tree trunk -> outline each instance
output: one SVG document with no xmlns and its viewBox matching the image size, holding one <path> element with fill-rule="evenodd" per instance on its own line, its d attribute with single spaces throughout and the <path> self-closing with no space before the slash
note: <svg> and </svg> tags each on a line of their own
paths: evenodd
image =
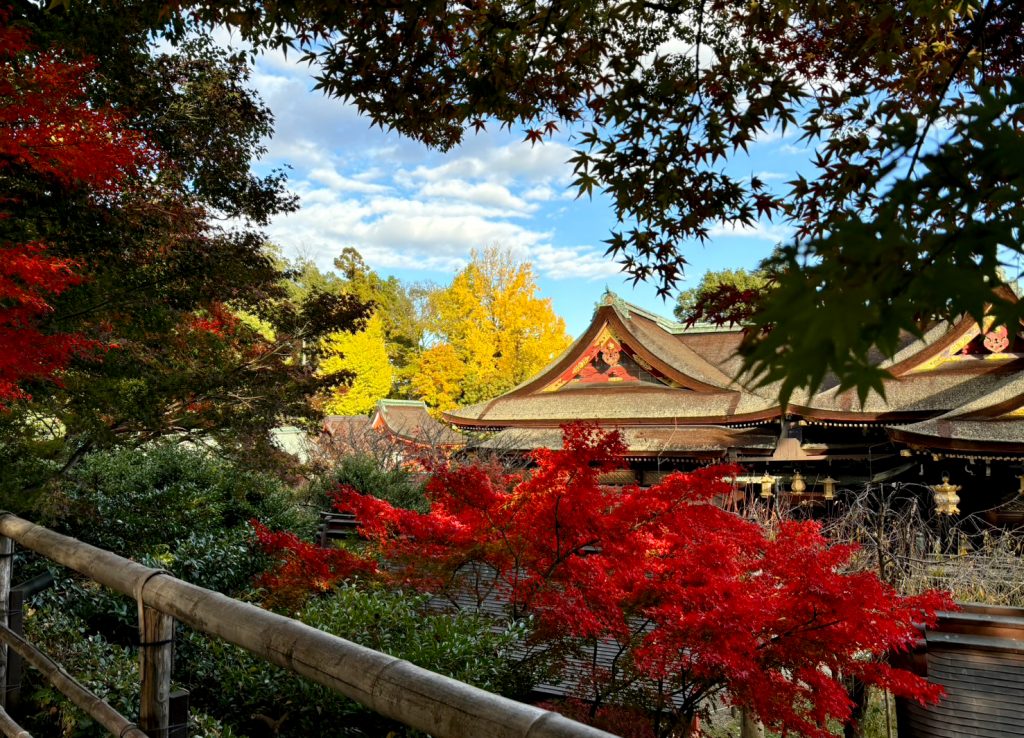
<svg viewBox="0 0 1024 738">
<path fill-rule="evenodd" d="M 765 734 L 764 726 L 754 713 L 745 707 L 740 710 L 740 717 L 741 727 L 740 738 L 764 738 Z"/>
</svg>

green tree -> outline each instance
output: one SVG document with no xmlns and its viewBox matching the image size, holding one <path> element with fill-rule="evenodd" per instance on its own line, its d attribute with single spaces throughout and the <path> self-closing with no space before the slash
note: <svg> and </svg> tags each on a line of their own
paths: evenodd
<svg viewBox="0 0 1024 738">
<path fill-rule="evenodd" d="M 707 302 L 723 292 L 723 286 L 733 296 L 746 294 L 758 298 L 769 284 L 769 277 L 761 270 L 748 271 L 742 268 L 705 272 L 696 287 L 681 291 L 677 297 L 673 313 L 677 320 L 684 322 L 699 320 L 703 313 L 702 309 Z"/>
<path fill-rule="evenodd" d="M 531 264 L 516 261 L 509 251 L 491 246 L 482 252 L 474 251 L 470 262 L 446 288 L 436 290 L 429 295 L 428 329 L 437 339 L 437 344 L 421 356 L 419 368 L 411 383 L 430 405 L 443 409 L 459 404 L 475 403 L 497 396 L 533 375 L 556 357 L 570 342 L 563 320 L 553 312 L 550 299 L 539 298 Z"/>
<path fill-rule="evenodd" d="M 467 131 L 486 125 L 524 126 L 528 140 L 539 141 L 563 125 L 575 128 L 580 144 L 574 160 L 579 193 L 605 190 L 623 227 L 612 232 L 609 249 L 636 278 L 654 280 L 667 293 L 682 275 L 688 245 L 708 240 L 712 227 L 723 222 L 748 226 L 767 218 L 783 220 L 795 233 L 771 261 L 780 280 L 753 319 L 757 326 L 741 347 L 749 367 L 765 382 L 783 379 L 783 399 L 798 385 L 816 385 L 829 370 L 865 394 L 883 378 L 868 358 L 873 348 L 892 354 L 902 330 L 918 332 L 931 318 L 968 312 L 978 318 L 989 304 L 1000 321 L 1015 326 L 1024 306 L 992 289 L 1005 283 L 997 270 L 1008 254 L 1024 253 L 1024 138 L 1020 113 L 1024 92 L 1019 73 L 1024 7 L 1008 0 L 882 0 L 859 3 L 674 0 L 621 3 L 586 0 L 541 4 L 526 0 L 424 5 L 416 0 L 382 4 L 314 0 L 286 5 L 190 0 L 167 15 L 163 28 L 192 17 L 230 25 L 259 47 L 297 48 L 316 68 L 317 86 L 330 95 L 353 102 L 372 122 L 445 150 L 457 144 Z M 745 153 L 763 134 L 796 129 L 812 157 L 806 171 L 778 189 L 749 174 Z M 854 329 L 836 330 L 836 314 Z"/>
<path fill-rule="evenodd" d="M 389 396 L 393 381 L 393 373 L 385 343 L 384 322 L 378 309 L 360 331 L 333 333 L 323 339 L 321 350 L 323 355 L 317 371 L 328 378 L 341 372 L 352 376 L 347 383 L 334 386 L 324 401 L 323 408 L 326 413 L 338 415 L 364 415 L 370 412 L 379 400 Z"/>
</svg>

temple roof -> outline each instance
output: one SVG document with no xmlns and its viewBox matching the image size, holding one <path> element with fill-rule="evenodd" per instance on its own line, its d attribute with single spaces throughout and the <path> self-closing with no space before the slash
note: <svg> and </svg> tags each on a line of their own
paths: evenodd
<svg viewBox="0 0 1024 738">
<path fill-rule="evenodd" d="M 445 419 L 459 427 L 554 426 L 573 418 L 614 424 L 617 420 L 640 424 L 664 424 L 668 418 L 702 425 L 759 420 L 777 414 L 777 402 L 767 396 L 744 388 L 735 382 L 734 352 L 741 336 L 741 330 L 717 330 L 702 326 L 689 331 L 681 324 L 657 316 L 622 301 L 609 293 L 597 307 L 591 325 L 564 353 L 538 375 L 496 399 L 445 413 Z"/>
<path fill-rule="evenodd" d="M 777 438 L 772 434 L 767 434 L 751 428 L 731 428 L 720 426 L 654 426 L 624 428 L 620 429 L 623 440 L 633 456 L 657 456 L 667 453 L 675 455 L 686 453 L 713 458 L 721 457 L 731 449 L 740 449 L 752 452 L 770 453 L 776 446 Z M 507 428 L 480 445 L 484 448 L 506 451 L 526 451 L 542 448 L 556 449 L 562 447 L 562 431 L 556 428 Z"/>
<path fill-rule="evenodd" d="M 665 428 L 684 429 L 678 451 L 691 444 L 728 442 L 733 449 L 743 446 L 741 439 L 725 439 L 714 435 L 720 431 L 778 420 L 782 414 L 775 387 L 753 387 L 741 380 L 741 360 L 736 353 L 743 336 L 742 329 L 698 325 L 689 327 L 630 304 L 608 292 L 596 307 L 590 326 L 562 355 L 531 379 L 496 399 L 445 413 L 445 419 L 457 427 L 489 429 L 516 428 L 554 429 L 567 421 L 588 420 L 648 434 L 652 440 Z M 902 426 L 903 436 L 977 438 L 987 435 L 991 442 L 1024 444 L 1024 409 L 1019 420 L 964 415 L 967 408 L 995 406 L 1008 388 L 1020 385 L 1020 397 L 1024 392 L 1024 337 L 966 318 L 951 322 L 936 322 L 920 335 L 905 333 L 893 358 L 874 357 L 893 376 L 885 382 L 885 397 L 872 393 L 862 405 L 854 390 L 839 391 L 835 378 L 827 379 L 816 394 L 795 393 L 785 414 L 814 423 Z M 639 449 L 646 441 L 639 436 L 627 439 Z M 540 446 L 548 443 L 541 433 L 534 438 Z"/>
<path fill-rule="evenodd" d="M 939 416 L 912 424 L 890 429 L 890 435 L 895 439 L 912 446 L 941 449 L 1024 455 L 1024 372 L 1006 376 L 987 392 L 960 406 Z"/>
<path fill-rule="evenodd" d="M 328 416 L 323 419 L 322 432 L 336 448 L 341 448 L 349 452 L 368 452 L 374 445 L 371 432 L 384 433 L 396 440 L 417 445 L 436 446 L 459 446 L 465 444 L 465 438 L 429 415 L 425 404 L 421 401 L 396 400 L 386 399 L 378 401 L 372 417 L 360 416 Z"/>
<path fill-rule="evenodd" d="M 378 402 L 372 420 L 372 427 L 379 431 L 385 430 L 397 438 L 414 443 L 435 446 L 457 446 L 465 444 L 465 438 L 439 422 L 429 415 L 425 404 L 421 401 L 385 399 Z"/>
</svg>

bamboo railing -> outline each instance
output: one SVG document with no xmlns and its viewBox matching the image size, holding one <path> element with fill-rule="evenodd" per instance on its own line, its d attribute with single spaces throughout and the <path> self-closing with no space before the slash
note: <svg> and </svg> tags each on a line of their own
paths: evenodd
<svg viewBox="0 0 1024 738">
<path fill-rule="evenodd" d="M 139 606 L 141 699 L 139 727 L 153 738 L 165 738 L 168 729 L 172 644 L 175 620 L 241 647 L 266 660 L 327 687 L 380 714 L 440 738 L 615 738 L 607 733 L 544 710 L 495 695 L 232 598 L 179 580 L 163 570 L 150 568 L 37 525 L 9 513 L 0 513 L 0 626 L 7 623 L 6 604 L 11 581 L 12 540 L 117 592 L 134 597 Z M 112 709 L 101 701 L 93 704 L 87 691 L 78 703 L 115 735 L 129 736 L 137 728 L 115 713 L 98 719 L 97 714 Z M 0 733 L 19 736 L 18 727 L 0 710 Z M 0 698 L 4 694 L 7 646 L 0 648 Z M 16 649 L 23 648 L 6 628 L 0 629 L 0 640 Z M 79 684 L 68 685 L 62 668 L 45 669 L 73 692 Z M 36 664 L 35 655 L 25 660 Z"/>
</svg>

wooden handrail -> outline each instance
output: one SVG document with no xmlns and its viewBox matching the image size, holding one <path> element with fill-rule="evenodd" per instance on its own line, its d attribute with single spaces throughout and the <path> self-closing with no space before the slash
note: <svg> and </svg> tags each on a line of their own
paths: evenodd
<svg viewBox="0 0 1024 738">
<path fill-rule="evenodd" d="M 29 663 L 43 674 L 46 678 L 75 704 L 113 734 L 123 738 L 146 738 L 146 734 L 130 721 L 72 677 L 57 663 L 5 626 L 0 625 L 0 640 L 16 651 Z"/>
<path fill-rule="evenodd" d="M 0 708 L 0 733 L 9 738 L 32 738 L 31 734 L 26 731 L 13 720 L 3 708 Z"/>
<path fill-rule="evenodd" d="M 177 579 L 165 571 L 153 569 L 37 525 L 9 513 L 0 513 L 0 534 L 118 592 L 135 597 L 141 611 L 150 610 L 170 616 L 195 629 L 220 638 L 346 696 L 380 714 L 440 738 L 615 738 L 609 733 L 572 721 L 558 714 L 518 702 L 482 690 L 251 605 Z"/>
</svg>

